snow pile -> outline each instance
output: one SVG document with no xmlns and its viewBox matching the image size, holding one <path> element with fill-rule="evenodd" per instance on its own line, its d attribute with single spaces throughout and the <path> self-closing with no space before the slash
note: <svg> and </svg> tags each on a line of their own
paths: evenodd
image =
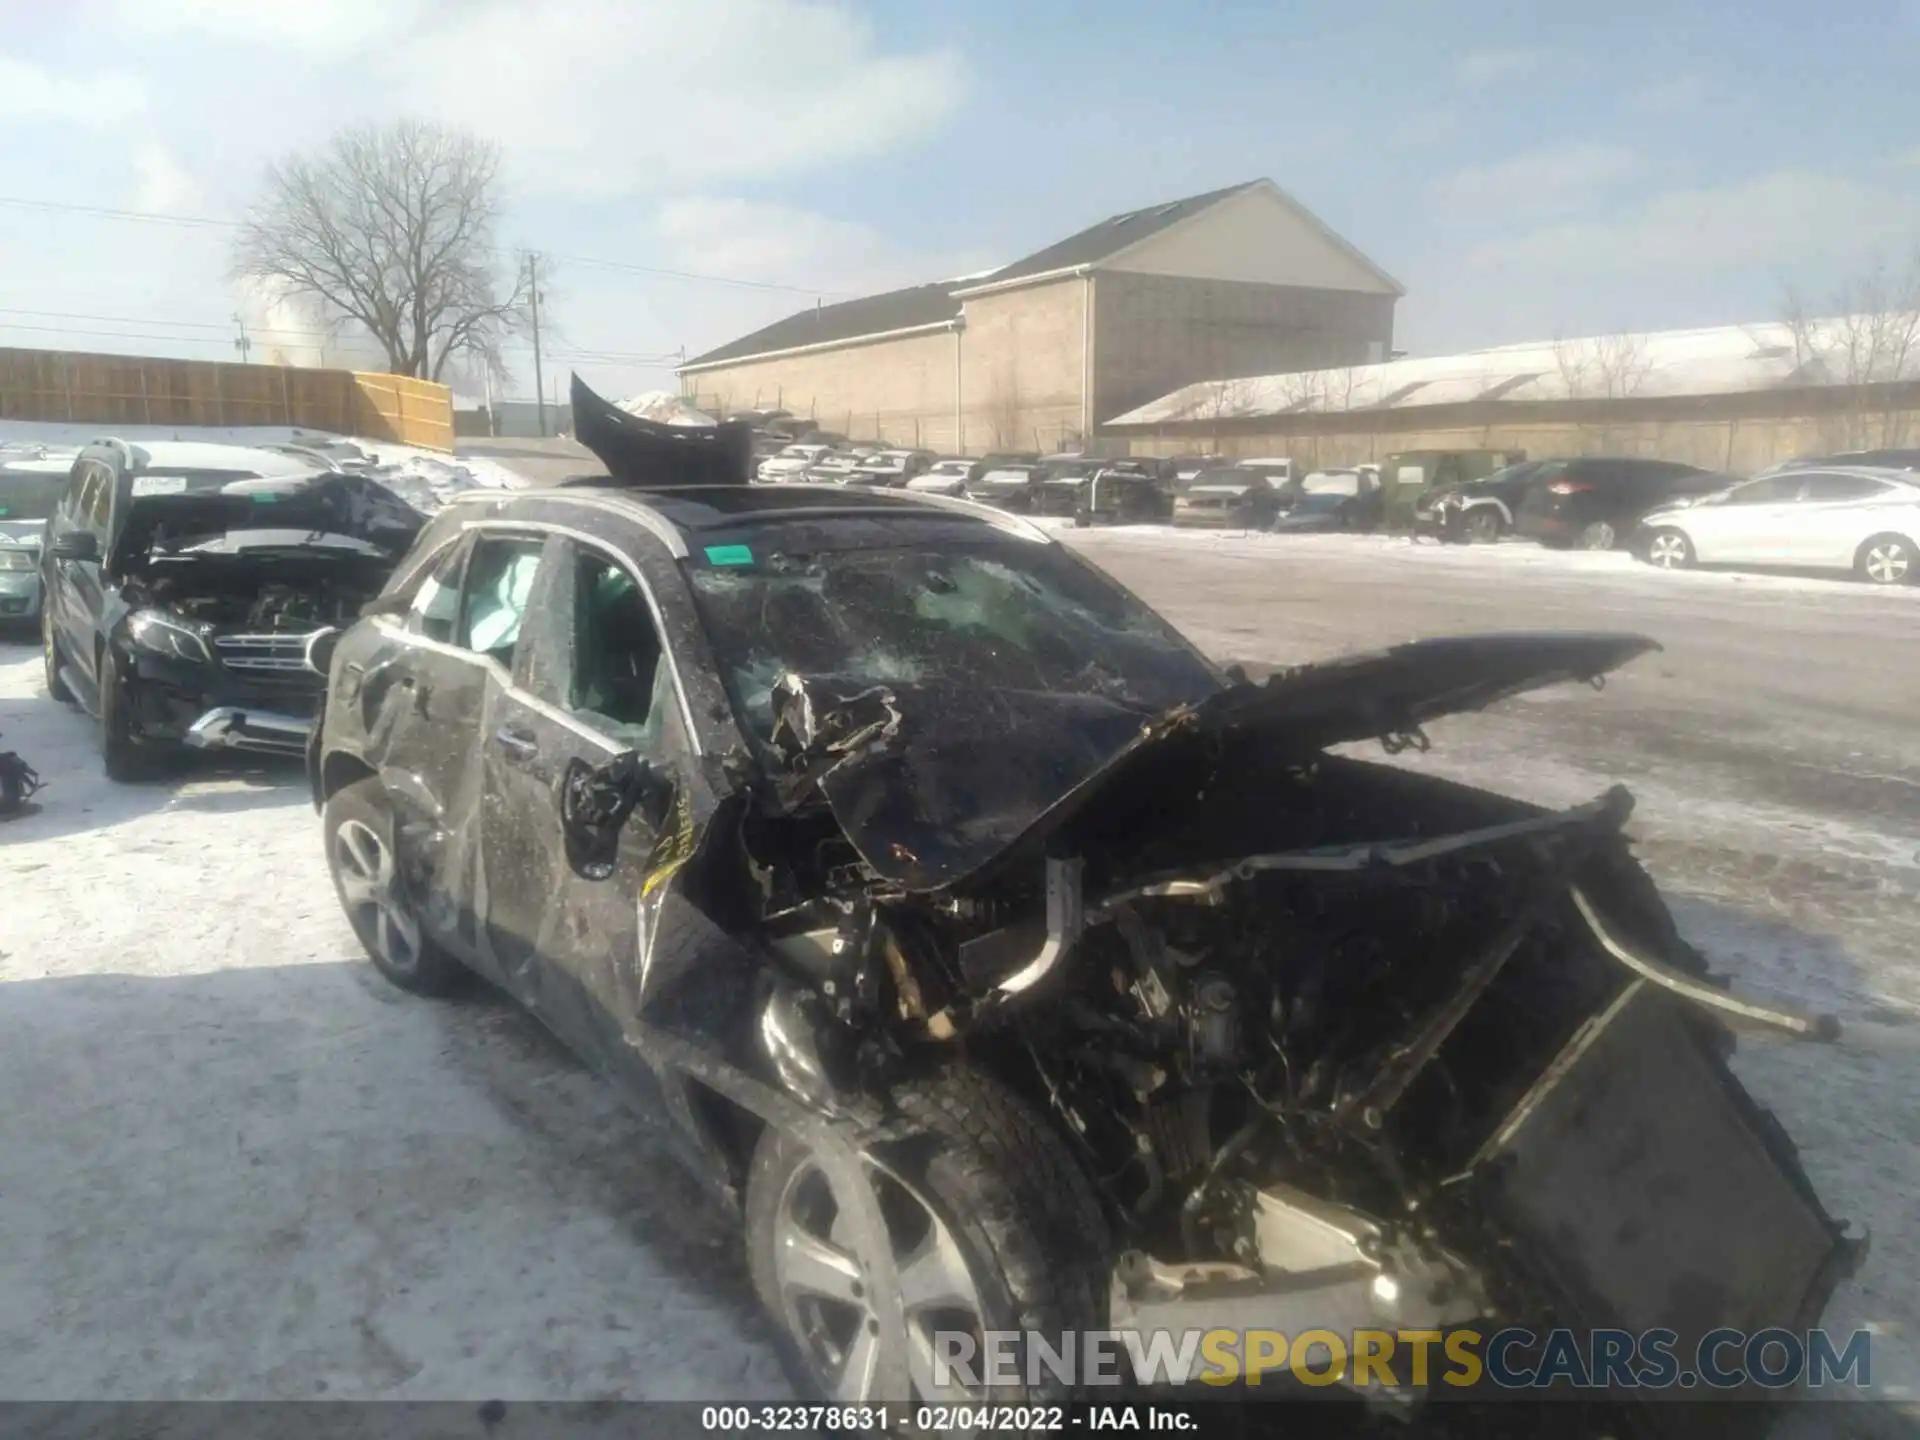
<svg viewBox="0 0 1920 1440">
<path fill-rule="evenodd" d="M 654 391 L 640 394 L 618 403 L 618 408 L 640 418 L 663 424 L 696 427 L 715 426 L 718 422 L 715 418 L 691 406 L 683 397 L 668 391 Z"/>
<path fill-rule="evenodd" d="M 79 447 L 108 434 L 133 442 L 186 441 L 253 447 L 294 447 L 314 455 L 318 467 L 330 463 L 377 480 L 426 513 L 437 511 L 453 495 L 476 488 L 524 488 L 531 482 L 498 461 L 471 455 L 452 455 L 387 441 L 291 427 L 107 426 L 0 420 L 0 460 L 68 458 L 77 453 Z"/>
</svg>

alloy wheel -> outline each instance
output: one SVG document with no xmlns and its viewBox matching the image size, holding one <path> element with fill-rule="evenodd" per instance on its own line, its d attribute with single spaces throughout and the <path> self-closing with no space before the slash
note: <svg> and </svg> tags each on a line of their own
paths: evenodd
<svg viewBox="0 0 1920 1440">
<path fill-rule="evenodd" d="M 334 832 L 334 862 L 344 902 L 354 927 L 385 964 L 400 973 L 410 973 L 418 965 L 421 952 L 421 931 L 397 890 L 397 871 L 390 846 L 371 827 L 358 819 L 347 819 Z"/>
<path fill-rule="evenodd" d="M 1902 583 L 1908 576 L 1912 567 L 1912 555 L 1909 547 L 1905 542 L 1895 538 L 1885 538 L 1870 543 L 1862 558 L 1862 568 L 1869 579 L 1876 583 L 1888 585 Z"/>
<path fill-rule="evenodd" d="M 1674 569 L 1686 566 L 1689 560 L 1687 540 L 1676 532 L 1667 531 L 1656 534 L 1648 544 L 1648 558 L 1651 563 L 1662 568 Z"/>
<path fill-rule="evenodd" d="M 847 1402 L 869 1400 L 882 1345 L 882 1326 L 873 1304 L 869 1266 L 854 1219 L 859 1207 L 843 1202 L 825 1168 L 810 1159 L 793 1171 L 779 1199 L 773 1234 L 773 1269 L 787 1329 L 828 1394 Z M 935 1334 L 963 1332 L 984 1343 L 983 1303 L 951 1230 L 918 1194 L 868 1157 L 864 1168 L 887 1233 L 876 1241 L 886 1245 L 898 1280 L 906 1327 L 906 1367 L 919 1401 L 953 1402 L 977 1397 L 956 1383 L 940 1384 L 935 1362 Z"/>
<path fill-rule="evenodd" d="M 1595 522 L 1585 527 L 1580 536 L 1580 543 L 1583 548 L 1596 551 L 1610 550 L 1615 546 L 1616 535 L 1613 527 L 1607 522 Z"/>
</svg>

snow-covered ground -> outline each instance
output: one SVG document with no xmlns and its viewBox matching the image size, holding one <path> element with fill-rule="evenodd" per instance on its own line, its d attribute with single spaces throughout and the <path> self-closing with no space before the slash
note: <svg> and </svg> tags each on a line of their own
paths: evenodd
<svg viewBox="0 0 1920 1440">
<path fill-rule="evenodd" d="M 0 747 L 25 755 L 47 782 L 34 813 L 0 824 L 0 1394 L 4 1399 L 405 1398 L 412 1399 L 780 1398 L 788 1393 L 749 1298 L 734 1238 L 641 1126 L 519 1014 L 484 998 L 445 1006 L 406 997 L 372 978 L 333 898 L 297 767 L 205 764 L 178 786 L 113 786 L 102 777 L 92 724 L 44 697 L 36 647 L 0 644 Z"/>
<path fill-rule="evenodd" d="M 1396 576 L 1416 574 L 1429 567 L 1452 573 L 1481 573 L 1493 578 L 1524 583 L 1531 578 L 1562 579 L 1572 574 L 1602 585 L 1637 584 L 1668 587 L 1670 593 L 1684 598 L 1693 586 L 1715 591 L 1743 587 L 1766 593 L 1869 593 L 1920 606 L 1920 586 L 1870 587 L 1846 574 L 1782 574 L 1716 569 L 1660 570 L 1623 551 L 1555 551 L 1527 541 L 1509 538 L 1496 544 L 1460 545 L 1396 535 L 1313 534 L 1283 535 L 1237 530 L 1206 530 L 1153 524 L 1100 529 L 1097 542 L 1106 547 L 1150 551 L 1163 549 L 1240 558 L 1283 559 L 1311 564 L 1320 559 L 1375 561 Z M 1040 526 L 1072 536 L 1073 523 L 1056 517 L 1040 517 Z"/>
</svg>

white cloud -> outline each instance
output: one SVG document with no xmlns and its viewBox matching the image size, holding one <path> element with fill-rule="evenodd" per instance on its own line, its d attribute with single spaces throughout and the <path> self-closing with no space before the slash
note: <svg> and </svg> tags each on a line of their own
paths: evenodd
<svg viewBox="0 0 1920 1440">
<path fill-rule="evenodd" d="M 427 0 L 104 0 L 98 10 L 108 32 L 139 37 L 182 35 L 225 43 L 282 48 L 308 57 L 337 58 L 361 51 L 405 30 L 428 13 Z"/>
<path fill-rule="evenodd" d="M 598 197 L 678 190 L 724 180 L 776 177 L 903 148 L 946 122 L 966 88 L 963 65 L 953 52 L 888 53 L 867 20 L 843 5 L 806 0 L 665 0 L 647 6 L 624 0 L 490 0 L 466 5 L 445 22 L 381 53 L 372 63 L 406 86 L 397 95 L 409 109 L 495 137 L 507 148 L 517 190 Z"/>
<path fill-rule="evenodd" d="M 137 78 L 121 74 L 86 71 L 60 75 L 25 61 L 0 55 L 0 123 L 58 122 L 94 128 L 109 128 L 140 114 L 147 106 L 145 87 Z"/>
<path fill-rule="evenodd" d="M 1653 115 L 1672 115 L 1695 109 L 1707 99 L 1707 87 L 1702 77 L 1694 74 L 1684 74 L 1650 84 L 1634 92 L 1628 99 L 1628 106 L 1639 113 Z"/>
<path fill-rule="evenodd" d="M 1521 49 L 1483 49 L 1467 53 L 1457 62 L 1456 73 L 1459 84 L 1469 88 L 1483 88 L 1503 79 L 1524 75 L 1535 69 L 1541 57 L 1538 52 Z"/>
<path fill-rule="evenodd" d="M 1515 216 L 1537 217 L 1559 214 L 1578 207 L 1634 173 L 1638 167 L 1637 156 L 1623 147 L 1597 143 L 1579 143 L 1525 153 L 1494 164 L 1461 170 L 1434 183 L 1433 191 L 1436 203 L 1444 218 L 1460 221 L 1474 219 L 1486 221 Z"/>
<path fill-rule="evenodd" d="M 885 266 L 887 246 L 882 236 L 871 227 L 787 206 L 727 198 L 689 197 L 669 201 L 658 210 L 652 226 L 676 265 L 745 279 L 780 282 L 803 276 L 820 278 L 873 274 L 875 265 Z M 873 287 L 884 288 L 884 278 Z"/>
<path fill-rule="evenodd" d="M 199 212 L 205 207 L 205 192 L 197 177 L 185 168 L 171 150 L 156 138 L 149 137 L 135 144 L 131 157 L 137 178 L 129 208 L 142 212 L 187 215 Z"/>
<path fill-rule="evenodd" d="M 1601 272 L 1640 272 L 1763 267 L 1778 271 L 1810 262 L 1853 260 L 1920 230 L 1920 196 L 1864 185 L 1844 177 L 1801 171 L 1782 171 L 1727 185 L 1664 192 L 1606 220 L 1556 225 L 1485 242 L 1468 252 L 1467 263 L 1482 268 L 1548 270 L 1571 278 Z"/>
</svg>

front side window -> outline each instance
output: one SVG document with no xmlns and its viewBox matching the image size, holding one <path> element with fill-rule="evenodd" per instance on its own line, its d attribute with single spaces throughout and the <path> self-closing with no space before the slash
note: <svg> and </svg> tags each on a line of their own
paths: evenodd
<svg viewBox="0 0 1920 1440">
<path fill-rule="evenodd" d="M 441 643 L 452 644 L 458 619 L 461 578 L 469 547 L 464 541 L 452 544 L 419 583 L 409 604 L 405 627 L 408 633 Z"/>
<path fill-rule="evenodd" d="M 1735 489 L 1729 494 L 1727 503 L 1731 505 L 1744 505 L 1791 502 L 1798 496 L 1804 481 L 1798 473 L 1756 480 Z"/>
<path fill-rule="evenodd" d="M 483 538 L 475 544 L 466 571 L 458 645 L 495 660 L 511 670 L 516 643 L 530 602 L 544 542 L 539 539 L 524 537 Z"/>
</svg>

